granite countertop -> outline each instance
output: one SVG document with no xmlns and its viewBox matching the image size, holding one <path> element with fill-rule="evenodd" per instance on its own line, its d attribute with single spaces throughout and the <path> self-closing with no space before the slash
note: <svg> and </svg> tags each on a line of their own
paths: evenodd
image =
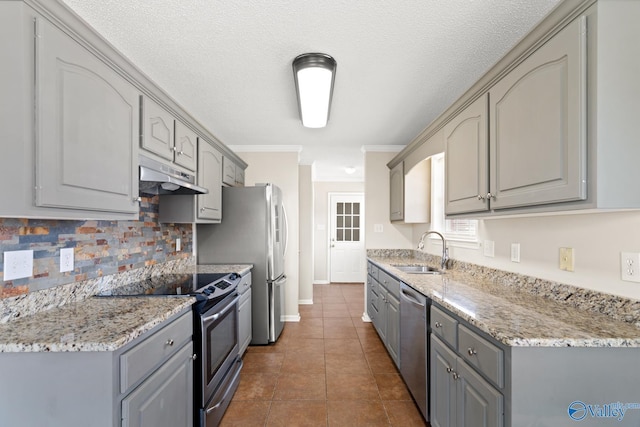
<svg viewBox="0 0 640 427">
<path fill-rule="evenodd" d="M 88 286 L 76 293 L 91 292 L 87 297 L 48 308 L 52 305 L 48 294 L 54 295 L 60 291 L 54 288 L 42 291 L 41 304 L 31 304 L 21 315 L 17 315 L 5 323 L 0 323 L 0 352 L 66 352 L 89 351 L 114 351 L 173 316 L 190 308 L 196 300 L 188 296 L 175 296 L 95 297 L 89 295 L 99 294 L 109 295 L 109 289 L 143 280 L 146 275 L 133 274 L 125 281 L 118 279 L 111 281 L 108 286 Z M 192 273 L 236 273 L 244 276 L 254 267 L 249 264 L 218 264 L 214 265 L 201 265 L 179 266 L 175 268 L 163 268 L 161 265 L 153 275 Z"/>
<path fill-rule="evenodd" d="M 196 272 L 201 273 L 235 273 L 241 276 L 246 275 L 254 266 L 250 264 L 202 264 L 196 266 Z"/>
<path fill-rule="evenodd" d="M 83 301 L 69 304 L 29 316 L 22 317 L 0 325 L 0 352 L 67 352 L 90 351 L 112 351 L 116 350 L 175 315 L 189 309 L 196 299 L 192 297 L 152 296 L 154 297 L 92 297 Z"/>
<path fill-rule="evenodd" d="M 497 284 L 487 278 L 472 277 L 466 273 L 449 270 L 441 275 L 409 274 L 399 270 L 392 265 L 425 265 L 422 261 L 404 257 L 390 257 L 368 256 L 369 260 L 394 276 L 497 340 L 509 346 L 574 347 L 640 347 L 640 328 L 635 325 L 614 319 L 606 315 L 583 310 L 509 286 Z"/>
</svg>

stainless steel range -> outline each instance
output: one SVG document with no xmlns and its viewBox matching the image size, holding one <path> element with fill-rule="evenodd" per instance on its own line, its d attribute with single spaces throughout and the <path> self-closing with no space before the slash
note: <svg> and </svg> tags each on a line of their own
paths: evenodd
<svg viewBox="0 0 640 427">
<path fill-rule="evenodd" d="M 118 288 L 110 292 L 110 296 L 152 296 L 157 295 L 194 296 L 197 302 L 193 305 L 194 315 L 194 346 L 197 358 L 194 367 L 194 426 L 199 427 L 213 427 L 218 425 L 238 385 L 242 361 L 239 356 L 238 315 L 238 285 L 241 277 L 235 274 L 202 273 L 198 274 L 177 274 L 163 275 Z"/>
</svg>

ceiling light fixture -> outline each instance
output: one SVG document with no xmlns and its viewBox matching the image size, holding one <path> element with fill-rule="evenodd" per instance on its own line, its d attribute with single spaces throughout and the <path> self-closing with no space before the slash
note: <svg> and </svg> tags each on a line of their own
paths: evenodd
<svg viewBox="0 0 640 427">
<path fill-rule="evenodd" d="M 326 126 L 328 120 L 337 63 L 331 56 L 320 53 L 307 53 L 297 56 L 293 61 L 293 69 L 298 101 L 299 110 L 303 126 L 311 128 L 321 128 Z"/>
</svg>

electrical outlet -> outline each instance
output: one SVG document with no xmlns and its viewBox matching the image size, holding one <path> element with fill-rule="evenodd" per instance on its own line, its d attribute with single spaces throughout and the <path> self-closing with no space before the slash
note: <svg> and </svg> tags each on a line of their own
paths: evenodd
<svg viewBox="0 0 640 427">
<path fill-rule="evenodd" d="M 180 238 L 176 238 L 176 252 L 182 251 L 181 250 L 181 240 Z"/>
<path fill-rule="evenodd" d="M 23 250 L 21 251 L 14 251 L 4 252 L 4 279 L 5 281 L 33 276 L 33 250 Z"/>
<path fill-rule="evenodd" d="M 494 257 L 495 255 L 495 242 L 490 240 L 484 240 L 484 246 L 483 250 L 484 252 L 484 256 L 489 257 Z"/>
<path fill-rule="evenodd" d="M 574 248 L 561 247 L 559 251 L 559 268 L 562 270 L 572 272 L 574 271 Z"/>
<path fill-rule="evenodd" d="M 625 281 L 640 282 L 640 253 L 621 252 L 621 279 Z"/>
<path fill-rule="evenodd" d="M 511 261 L 519 263 L 520 261 L 520 244 L 518 243 L 512 243 L 511 246 Z"/>
<path fill-rule="evenodd" d="M 60 251 L 60 272 L 66 272 L 74 270 L 74 248 L 61 248 Z"/>
</svg>

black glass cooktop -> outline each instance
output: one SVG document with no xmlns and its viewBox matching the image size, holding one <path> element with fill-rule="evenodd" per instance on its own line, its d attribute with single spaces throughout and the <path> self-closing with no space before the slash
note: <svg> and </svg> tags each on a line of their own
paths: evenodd
<svg viewBox="0 0 640 427">
<path fill-rule="evenodd" d="M 199 273 L 195 274 L 167 274 L 150 278 L 118 287 L 113 290 L 108 294 L 112 296 L 167 295 L 193 295 L 200 289 L 230 275 L 227 273 Z M 224 287 L 227 282 L 221 282 L 217 287 Z"/>
</svg>

